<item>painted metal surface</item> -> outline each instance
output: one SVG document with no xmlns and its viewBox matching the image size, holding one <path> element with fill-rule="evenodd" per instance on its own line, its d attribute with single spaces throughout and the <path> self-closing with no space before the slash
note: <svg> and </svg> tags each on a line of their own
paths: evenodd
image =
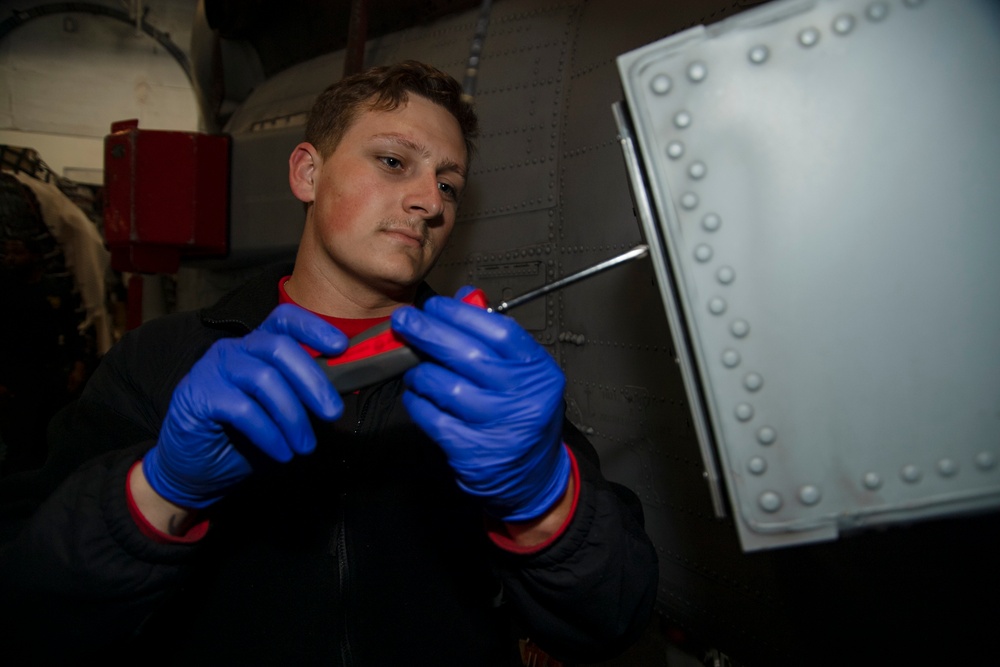
<svg viewBox="0 0 1000 667">
<path fill-rule="evenodd" d="M 1000 136 L 992 128 L 1000 112 L 1000 81 L 992 64 L 1000 61 L 1000 11 L 992 2 L 910 2 L 897 6 L 867 0 L 783 1 L 754 10 L 707 29 L 695 28 L 621 56 L 619 63 L 670 275 L 662 294 L 693 346 L 681 360 L 699 380 L 688 396 L 704 395 L 707 421 L 723 467 L 743 546 L 749 550 L 834 538 L 840 529 L 1000 506 L 1000 424 L 996 412 L 1000 386 L 1000 304 L 994 293 L 1000 281 L 1000 228 L 995 223 L 1000 195 L 991 176 L 1000 173 Z"/>
<path fill-rule="evenodd" d="M 227 248 L 227 196 L 229 173 L 227 137 L 194 133 L 139 129 L 136 119 L 113 124 L 105 143 L 105 181 L 104 236 L 110 250 L 112 268 L 118 271 L 150 273 L 176 273 L 182 256 L 223 256 Z"/>
</svg>

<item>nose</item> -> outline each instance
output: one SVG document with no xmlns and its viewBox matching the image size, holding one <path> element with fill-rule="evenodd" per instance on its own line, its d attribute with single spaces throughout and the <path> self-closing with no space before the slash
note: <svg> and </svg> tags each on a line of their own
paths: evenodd
<svg viewBox="0 0 1000 667">
<path fill-rule="evenodd" d="M 424 219 L 432 219 L 441 216 L 444 210 L 445 202 L 435 174 L 414 179 L 411 183 L 411 187 L 404 200 L 404 207 L 408 213 L 416 215 Z"/>
</svg>

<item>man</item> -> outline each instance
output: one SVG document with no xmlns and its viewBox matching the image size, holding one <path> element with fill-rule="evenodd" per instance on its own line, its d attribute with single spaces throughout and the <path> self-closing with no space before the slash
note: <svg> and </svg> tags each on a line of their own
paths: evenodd
<svg viewBox="0 0 1000 667">
<path fill-rule="evenodd" d="M 290 189 L 307 207 L 305 228 L 294 268 L 272 269 L 204 311 L 160 318 L 127 335 L 105 359 L 80 401 L 52 424 L 63 440 L 37 482 L 52 485 L 73 469 L 0 554 L 0 587 L 19 614 L 17 644 L 57 660 L 83 655 L 179 664 L 509 665 L 519 631 L 559 658 L 592 662 L 621 651 L 646 625 L 655 594 L 656 564 L 634 496 L 602 479 L 593 449 L 562 417 L 563 376 L 552 358 L 513 320 L 431 292 L 423 282 L 448 238 L 464 186 L 477 121 L 451 76 L 410 61 L 347 78 L 321 94 L 289 162 Z M 340 397 L 310 354 L 341 355 L 350 337 L 390 318 L 394 330 L 428 359 L 400 377 Z"/>
</svg>

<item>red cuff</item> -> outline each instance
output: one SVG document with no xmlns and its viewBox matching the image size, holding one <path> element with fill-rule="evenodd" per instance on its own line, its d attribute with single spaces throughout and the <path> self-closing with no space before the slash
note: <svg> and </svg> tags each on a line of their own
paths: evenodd
<svg viewBox="0 0 1000 667">
<path fill-rule="evenodd" d="M 553 543 L 564 533 L 574 517 L 579 500 L 581 484 L 578 466 L 575 456 L 570 448 L 563 443 L 571 463 L 571 475 L 573 482 L 573 498 L 569 513 L 560 528 L 548 539 L 540 544 L 529 546 L 523 546 L 518 544 L 508 535 L 503 522 L 487 517 L 487 533 L 490 539 L 499 547 L 509 552 L 524 555 L 528 555 L 542 551 Z"/>
<path fill-rule="evenodd" d="M 136 466 L 142 464 L 140 459 L 130 468 L 126 483 L 126 496 L 129 513 L 142 534 L 155 542 L 163 544 L 192 544 L 201 540 L 207 533 L 209 526 L 209 520 L 201 521 L 192 526 L 184 535 L 179 536 L 166 533 L 153 526 L 140 511 L 134 499 L 129 481 L 132 473 Z"/>
</svg>

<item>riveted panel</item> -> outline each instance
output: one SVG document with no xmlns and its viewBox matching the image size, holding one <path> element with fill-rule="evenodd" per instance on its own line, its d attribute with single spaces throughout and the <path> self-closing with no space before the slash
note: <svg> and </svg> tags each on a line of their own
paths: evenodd
<svg viewBox="0 0 1000 667">
<path fill-rule="evenodd" d="M 467 60 L 471 36 L 474 32 L 476 17 L 475 12 L 467 12 L 440 19 L 431 25 L 417 25 L 410 29 L 380 37 L 369 43 L 365 60 L 381 63 L 395 62 L 413 58 L 433 64 L 454 76 L 461 82 Z"/>
<path fill-rule="evenodd" d="M 845 527 L 993 507 L 1000 503 L 1000 419 L 1000 302 L 995 297 L 1000 230 L 994 222 L 1000 199 L 993 176 L 1000 172 L 1000 138 L 992 127 L 1000 112 L 1000 84 L 986 61 L 1000 57 L 997 5 L 987 2 L 775 2 L 707 30 L 696 28 L 618 59 L 666 245 L 662 249 L 679 291 L 675 309 L 693 341 L 692 358 L 685 359 L 704 384 L 708 414 L 724 465 L 743 546 L 749 550 L 829 538 Z"/>
<path fill-rule="evenodd" d="M 501 216 L 516 212 L 539 210 L 558 205 L 554 171 L 558 162 L 557 143 L 563 97 L 561 93 L 568 43 L 567 26 L 577 3 L 558 2 L 546 3 L 512 2 L 497 5 L 491 17 L 489 35 L 484 45 L 476 92 L 481 129 L 478 156 L 473 166 L 472 177 L 491 186 L 475 189 L 463 204 L 461 219 Z"/>
</svg>

